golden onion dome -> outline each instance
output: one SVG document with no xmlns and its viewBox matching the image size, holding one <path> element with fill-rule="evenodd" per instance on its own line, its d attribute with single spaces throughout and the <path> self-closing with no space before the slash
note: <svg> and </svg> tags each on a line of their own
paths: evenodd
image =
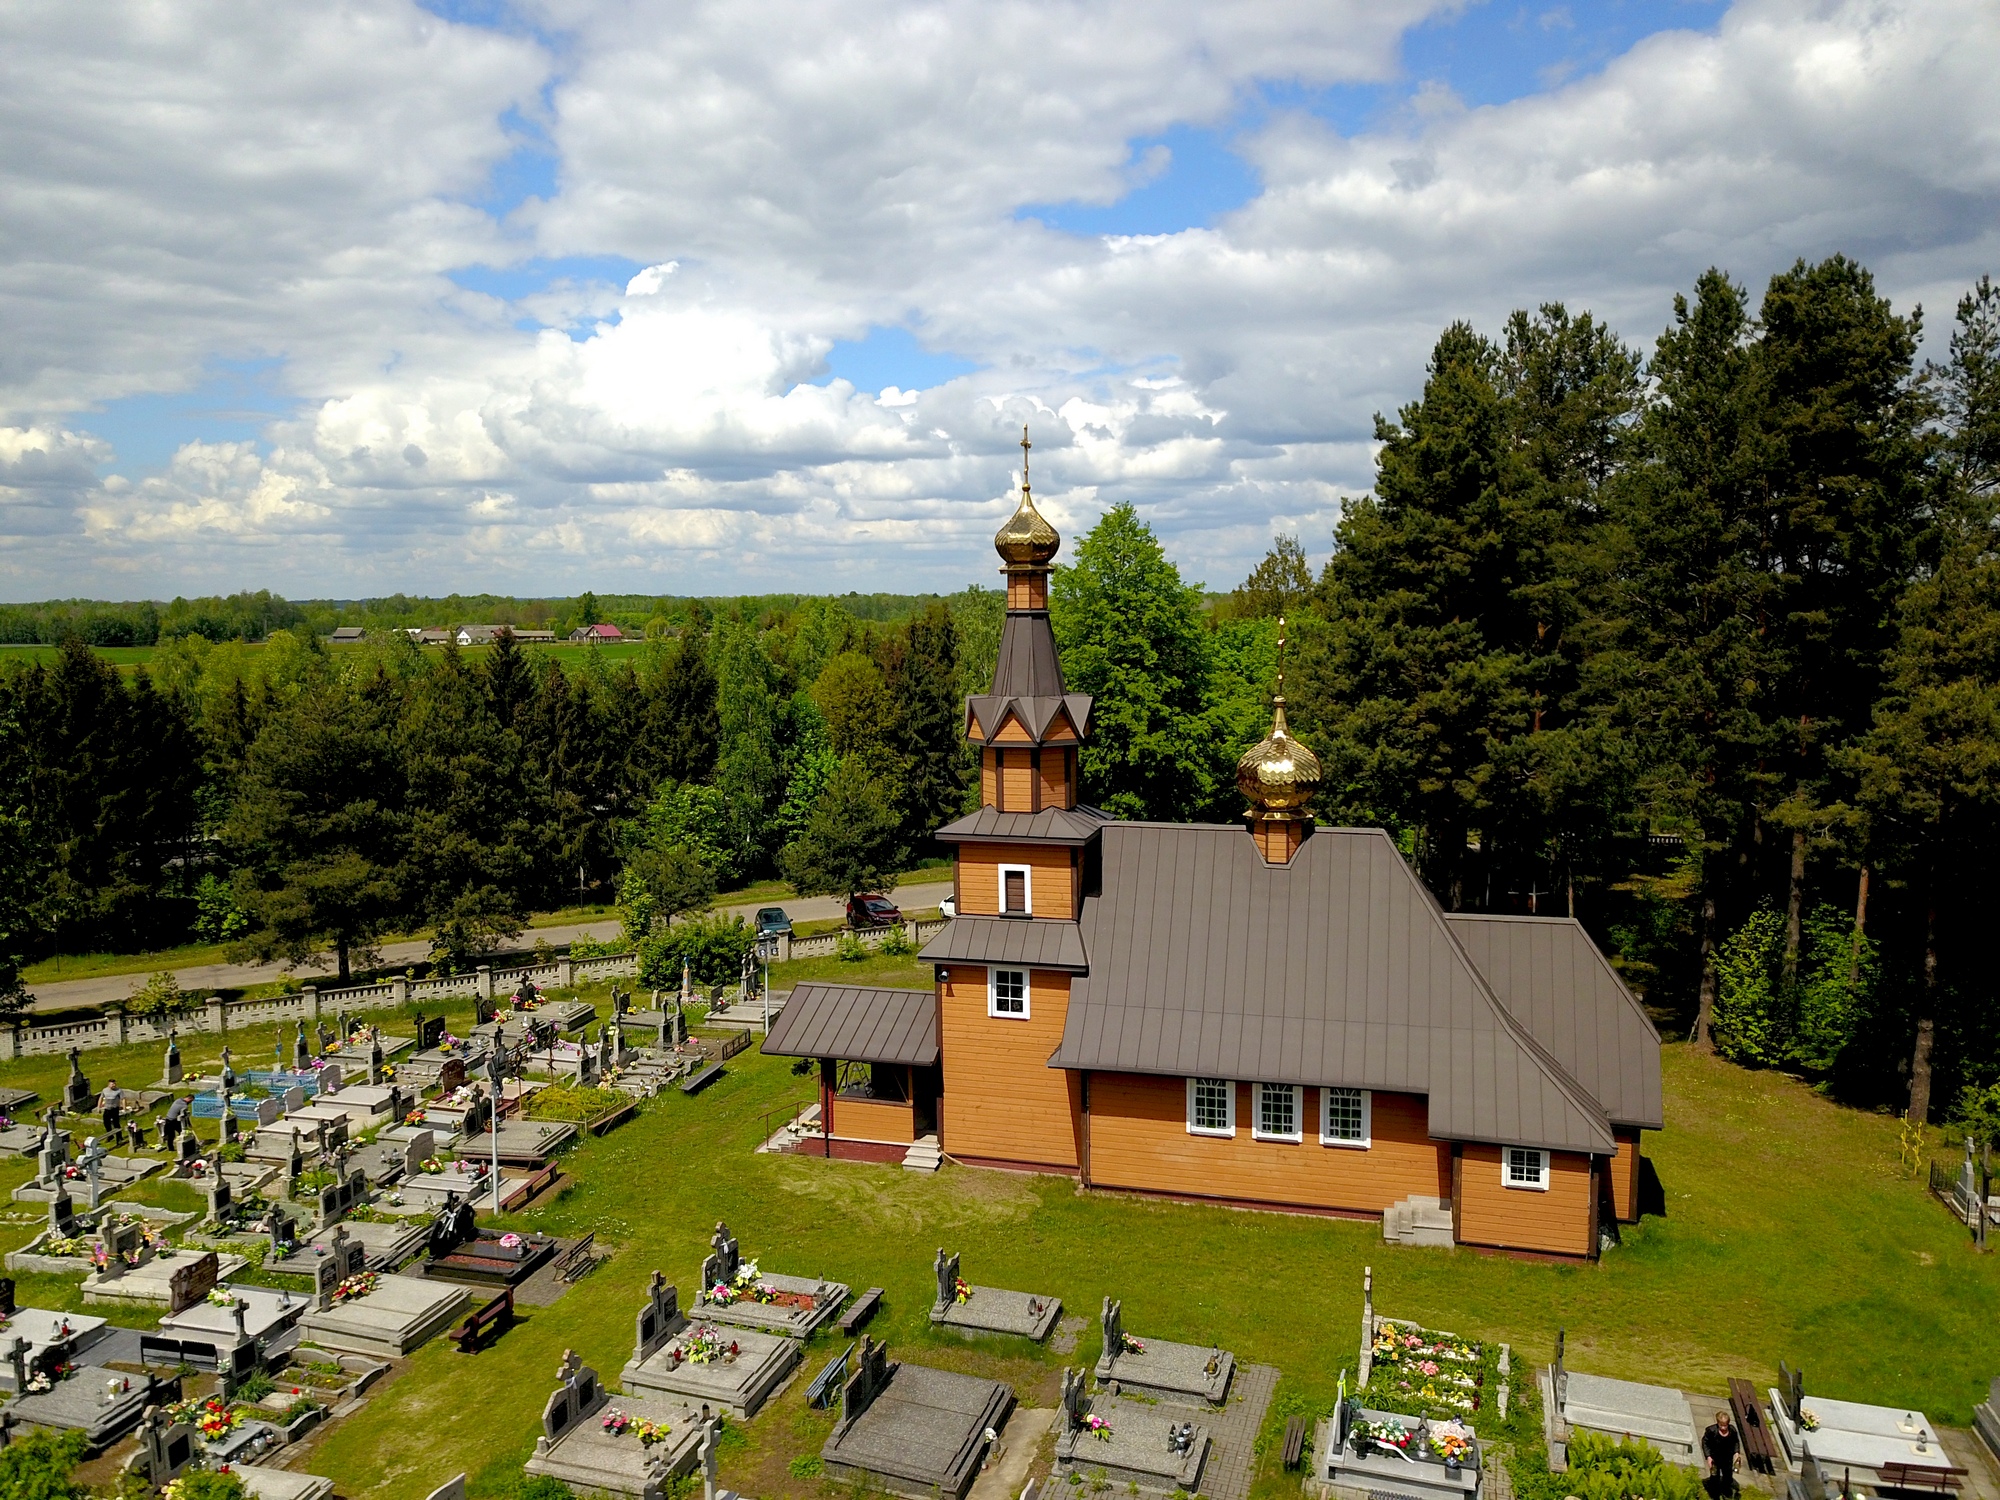
<svg viewBox="0 0 2000 1500">
<path fill-rule="evenodd" d="M 1284 711 L 1284 697 L 1275 698 L 1273 732 L 1239 758 L 1236 770 L 1237 785 L 1255 812 L 1302 812 L 1317 788 L 1322 774 L 1319 760 L 1309 747 L 1290 735 Z"/>
<path fill-rule="evenodd" d="M 1036 509 L 1032 500 L 1028 479 L 1027 451 L 1031 446 L 1024 426 L 1021 444 L 1024 450 L 1023 479 L 1020 502 L 1016 511 L 997 532 L 994 541 L 997 553 L 1009 567 L 1047 567 L 1059 549 L 1060 537 L 1056 530 Z"/>
</svg>

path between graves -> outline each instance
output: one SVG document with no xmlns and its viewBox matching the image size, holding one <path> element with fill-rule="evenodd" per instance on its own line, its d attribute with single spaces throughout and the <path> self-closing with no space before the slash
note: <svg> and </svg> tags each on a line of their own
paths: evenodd
<svg viewBox="0 0 2000 1500">
<path fill-rule="evenodd" d="M 37 983 L 33 988 L 35 1010 L 45 1012 L 108 1004 L 128 999 L 150 976 L 140 973 L 100 975 L 71 981 Z M 266 964 L 205 964 L 173 970 L 183 990 L 236 989 L 277 981 L 294 966 L 274 961 Z M 845 907 L 841 897 L 817 897 L 768 900 L 717 908 L 721 915 L 751 917 L 764 906 L 780 904 L 796 923 L 842 917 Z M 559 946 L 585 936 L 601 941 L 613 939 L 623 930 L 618 919 L 524 929 L 520 941 L 543 941 Z M 915 910 L 936 906 L 953 889 L 949 882 L 897 887 L 894 892 L 901 906 Z M 413 940 L 383 945 L 382 956 L 384 967 L 417 963 L 429 957 L 429 940 Z M 324 974 L 313 981 L 326 987 L 335 982 Z"/>
<path fill-rule="evenodd" d="M 1280 1373 L 1274 1365 L 1238 1365 L 1227 1405 L 1196 1419 L 1208 1426 L 1213 1446 L 1200 1491 L 1210 1500 L 1248 1500 L 1255 1468 L 1254 1444 L 1273 1397 Z"/>
</svg>

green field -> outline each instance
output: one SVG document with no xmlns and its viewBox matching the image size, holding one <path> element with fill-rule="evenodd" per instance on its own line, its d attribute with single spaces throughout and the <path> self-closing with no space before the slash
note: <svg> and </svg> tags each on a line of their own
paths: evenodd
<svg viewBox="0 0 2000 1500">
<path fill-rule="evenodd" d="M 561 1351 L 572 1347 L 612 1380 L 628 1354 L 640 1291 L 655 1266 L 688 1291 L 715 1220 L 723 1217 L 765 1267 L 888 1289 L 876 1328 L 902 1357 L 992 1372 L 1014 1382 L 1031 1405 L 1052 1403 L 1060 1356 L 1023 1345 L 941 1343 L 927 1329 L 931 1253 L 941 1244 L 964 1253 L 967 1279 L 1061 1294 L 1070 1313 L 1090 1315 L 1072 1360 L 1096 1358 L 1095 1310 L 1103 1294 L 1125 1298 L 1127 1325 L 1140 1335 L 1222 1343 L 1247 1360 L 1278 1365 L 1284 1409 L 1315 1410 L 1329 1403 L 1340 1370 L 1354 1366 L 1361 1267 L 1374 1265 L 1379 1310 L 1515 1346 L 1518 1359 L 1546 1360 L 1558 1327 L 1567 1328 L 1572 1368 L 1720 1393 L 1729 1375 L 1770 1383 L 1780 1359 L 1802 1366 L 1819 1394 L 1924 1408 L 1935 1420 L 1962 1426 L 2000 1364 L 2000 1256 L 1978 1257 L 1964 1234 L 1899 1167 L 1897 1121 L 1840 1108 L 1778 1074 L 1753 1074 L 1671 1045 L 1665 1050 L 1669 1130 L 1647 1141 L 1664 1187 L 1666 1214 L 1646 1219 L 1597 1265 L 1559 1265 L 1477 1253 L 1384 1247 L 1377 1224 L 1244 1212 L 1077 1191 L 1072 1180 L 956 1168 L 925 1178 L 887 1167 L 753 1153 L 767 1126 L 812 1095 L 788 1060 L 744 1054 L 701 1096 L 665 1095 L 607 1138 L 585 1142 L 566 1162 L 576 1181 L 557 1201 L 512 1221 L 568 1235 L 593 1230 L 616 1254 L 596 1275 L 472 1360 L 435 1341 L 320 1442 L 303 1467 L 334 1477 L 343 1494 L 414 1498 L 463 1469 L 477 1494 L 505 1495 L 518 1474 Z M 799 1380 L 728 1446 L 723 1481 L 766 1500 L 833 1494 L 823 1481 L 791 1477 L 788 1460 L 817 1450 L 829 1419 L 804 1407 Z M 156 1048 L 89 1054 L 90 1076 L 138 1083 L 158 1072 Z M 67 1065 L 59 1057 L 0 1065 L 0 1082 L 54 1091 Z M 26 1276 L 24 1302 L 75 1305 L 73 1283 Z M 26 1241 L 40 1217 L 23 1206 L 0 1219 L 0 1249 Z M 1266 1457 L 1261 1493 L 1296 1493 Z M 809 1373 L 844 1345 L 823 1337 L 806 1354 Z M 4 1187 L 31 1175 L 19 1158 L 0 1167 Z M 243 1037 L 242 1054 L 268 1050 L 270 1029 Z M 214 1053 L 213 1038 L 190 1042 L 189 1061 Z"/>
</svg>

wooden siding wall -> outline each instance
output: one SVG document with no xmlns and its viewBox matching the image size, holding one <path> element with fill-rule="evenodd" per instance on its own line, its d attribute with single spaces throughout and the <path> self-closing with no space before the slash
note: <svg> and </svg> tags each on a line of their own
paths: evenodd
<svg viewBox="0 0 2000 1500">
<path fill-rule="evenodd" d="M 843 1138 L 909 1144 L 915 1140 L 912 1104 L 832 1095 L 831 1135 Z"/>
<path fill-rule="evenodd" d="M 1000 787 L 1001 801 L 995 805 L 1007 812 L 1032 812 L 1035 786 L 1030 750 L 1022 748 L 1010 748 L 1004 752 L 1004 763 L 1000 771 Z"/>
<path fill-rule="evenodd" d="M 1469 1143 L 1463 1147 L 1458 1208 L 1459 1237 L 1462 1243 L 1585 1257 L 1590 1253 L 1591 1205 L 1590 1157 L 1578 1154 L 1551 1152 L 1550 1186 L 1547 1192 L 1507 1187 L 1502 1183 L 1500 1146 Z"/>
<path fill-rule="evenodd" d="M 1000 914 L 999 866 L 1004 865 L 1029 865 L 1033 916 L 1071 921 L 1075 916 L 1072 850 L 1058 846 L 966 843 L 959 847 L 956 865 L 961 915 L 996 915 Z"/>
<path fill-rule="evenodd" d="M 991 749 L 984 749 L 981 753 L 981 798 L 982 806 L 998 807 L 998 789 L 997 752 Z"/>
<path fill-rule="evenodd" d="M 1073 766 L 1075 751 L 1067 747 L 1043 747 L 1040 756 L 1040 805 L 1045 808 L 1069 809 L 1075 806 Z"/>
<path fill-rule="evenodd" d="M 939 1107 L 940 1148 L 951 1155 L 1027 1164 L 1074 1172 L 1078 1166 L 1078 1075 L 1046 1066 L 1065 1028 L 1070 976 L 1059 972 L 1030 970 L 1028 1020 L 992 1017 L 987 1014 L 987 970 L 982 966 L 947 966 L 940 989 L 943 1092 Z"/>
<path fill-rule="evenodd" d="M 1639 1219 L 1638 1194 L 1641 1133 L 1635 1129 L 1618 1128 L 1614 1130 L 1619 1149 L 1610 1164 L 1612 1199 L 1618 1219 L 1623 1222 L 1635 1222 Z"/>
<path fill-rule="evenodd" d="M 1450 1145 L 1429 1138 L 1426 1100 L 1419 1096 L 1375 1092 L 1372 1103 L 1371 1146 L 1368 1150 L 1323 1146 L 1318 1142 L 1319 1090 L 1301 1089 L 1303 1140 L 1295 1144 L 1254 1139 L 1254 1089 L 1250 1083 L 1238 1083 L 1235 1137 L 1191 1135 L 1187 1130 L 1185 1079 L 1095 1072 L 1090 1078 L 1089 1175 L 1092 1186 L 1117 1187 L 1310 1208 L 1375 1213 L 1412 1194 L 1446 1197 L 1450 1192 Z"/>
</svg>

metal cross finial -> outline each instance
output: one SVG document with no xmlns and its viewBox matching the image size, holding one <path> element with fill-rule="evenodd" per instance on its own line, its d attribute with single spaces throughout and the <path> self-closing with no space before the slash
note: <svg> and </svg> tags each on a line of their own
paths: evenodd
<svg viewBox="0 0 2000 1500">
<path fill-rule="evenodd" d="M 1022 488 L 1025 494 L 1029 489 L 1029 451 L 1032 445 L 1028 436 L 1028 427 L 1024 423 L 1023 434 L 1020 444 L 1024 451 Z"/>
<path fill-rule="evenodd" d="M 1283 664 L 1286 641 L 1285 634 L 1286 622 L 1282 613 L 1278 622 L 1278 634 L 1276 642 L 1277 654 L 1276 689 L 1275 702 L 1283 703 L 1283 685 L 1284 679 Z"/>
</svg>

